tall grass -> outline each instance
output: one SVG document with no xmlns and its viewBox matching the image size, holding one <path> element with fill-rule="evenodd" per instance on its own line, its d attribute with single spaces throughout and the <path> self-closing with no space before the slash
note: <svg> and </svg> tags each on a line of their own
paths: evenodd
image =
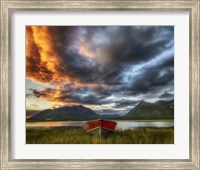
<svg viewBox="0 0 200 170">
<path fill-rule="evenodd" d="M 88 133 L 83 129 L 76 129 L 70 128 L 72 129 L 27 129 L 26 132 L 26 143 L 29 144 L 101 144 L 155 144 L 173 144 L 174 142 L 174 129 L 172 128 L 138 128 L 133 130 L 117 131 L 114 132 L 101 137 L 97 135 L 93 135 Z"/>
</svg>

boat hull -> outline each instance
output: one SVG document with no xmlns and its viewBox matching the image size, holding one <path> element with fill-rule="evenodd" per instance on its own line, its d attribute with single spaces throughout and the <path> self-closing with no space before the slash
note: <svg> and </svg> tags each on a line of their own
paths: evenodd
<svg viewBox="0 0 200 170">
<path fill-rule="evenodd" d="M 117 123 L 113 121 L 101 119 L 97 119 L 99 120 L 94 120 L 86 122 L 85 124 L 85 128 L 87 132 L 94 134 L 106 134 L 114 131 L 116 127 L 116 125 Z"/>
</svg>

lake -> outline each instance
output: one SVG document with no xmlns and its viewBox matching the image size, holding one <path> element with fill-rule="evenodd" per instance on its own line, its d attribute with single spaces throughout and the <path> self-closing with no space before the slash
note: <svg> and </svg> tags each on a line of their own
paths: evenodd
<svg viewBox="0 0 200 170">
<path fill-rule="evenodd" d="M 75 128 L 80 127 L 80 128 L 84 126 L 84 122 L 86 121 L 53 121 L 51 122 L 26 122 L 26 127 L 29 128 L 58 128 L 77 127 Z M 136 121 L 138 122 L 122 121 L 116 121 L 117 123 L 117 127 L 115 128 L 119 130 L 132 129 L 142 127 L 154 127 L 158 128 L 167 127 L 174 127 L 174 122 L 161 122 L 163 121 L 157 122 L 142 122 Z"/>
</svg>

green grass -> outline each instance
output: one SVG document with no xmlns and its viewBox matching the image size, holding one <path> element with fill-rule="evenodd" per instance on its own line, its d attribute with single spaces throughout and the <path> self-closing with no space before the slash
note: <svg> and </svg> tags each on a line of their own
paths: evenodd
<svg viewBox="0 0 200 170">
<path fill-rule="evenodd" d="M 72 129 L 27 129 L 26 132 L 26 143 L 29 144 L 100 144 L 100 137 L 97 135 L 92 135 L 88 133 L 83 129 L 76 129 L 70 128 Z M 137 128 L 139 129 L 120 131 L 116 131 L 105 136 L 101 136 L 101 144 L 173 144 L 174 142 L 174 128 Z"/>
</svg>

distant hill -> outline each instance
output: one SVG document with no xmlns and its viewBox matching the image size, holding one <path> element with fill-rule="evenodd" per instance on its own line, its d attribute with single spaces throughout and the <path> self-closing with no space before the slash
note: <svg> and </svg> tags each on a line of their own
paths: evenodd
<svg viewBox="0 0 200 170">
<path fill-rule="evenodd" d="M 89 120 L 98 118 L 101 117 L 92 110 L 88 108 L 84 107 L 80 105 L 81 106 L 66 106 L 58 108 L 52 109 L 48 109 L 40 112 L 29 119 L 27 120 L 32 121 L 52 121 L 50 120 L 57 121 L 63 121 L 72 120 L 70 121 Z"/>
<path fill-rule="evenodd" d="M 158 101 L 154 103 L 150 103 L 142 101 L 135 107 L 125 115 L 122 117 L 121 118 L 121 119 L 128 120 L 138 120 L 163 119 L 173 119 L 174 117 L 174 100 L 168 101 L 158 100 L 160 101 Z"/>
<path fill-rule="evenodd" d="M 28 120 L 29 121 L 79 121 L 97 119 L 99 118 L 121 120 L 142 120 L 163 119 L 173 119 L 174 117 L 174 100 L 170 101 L 163 101 L 161 100 L 154 103 L 150 103 L 142 101 L 135 107 L 126 114 L 124 116 L 116 115 L 118 114 L 112 115 L 101 115 L 97 114 L 92 110 L 88 108 L 81 105 L 77 106 L 66 106 L 58 108 L 53 109 L 49 109 L 41 111 L 38 113 L 29 111 L 29 112 L 33 116 L 26 120 Z"/>
<path fill-rule="evenodd" d="M 28 119 L 40 112 L 40 110 L 26 110 L 26 119 Z"/>
</svg>

